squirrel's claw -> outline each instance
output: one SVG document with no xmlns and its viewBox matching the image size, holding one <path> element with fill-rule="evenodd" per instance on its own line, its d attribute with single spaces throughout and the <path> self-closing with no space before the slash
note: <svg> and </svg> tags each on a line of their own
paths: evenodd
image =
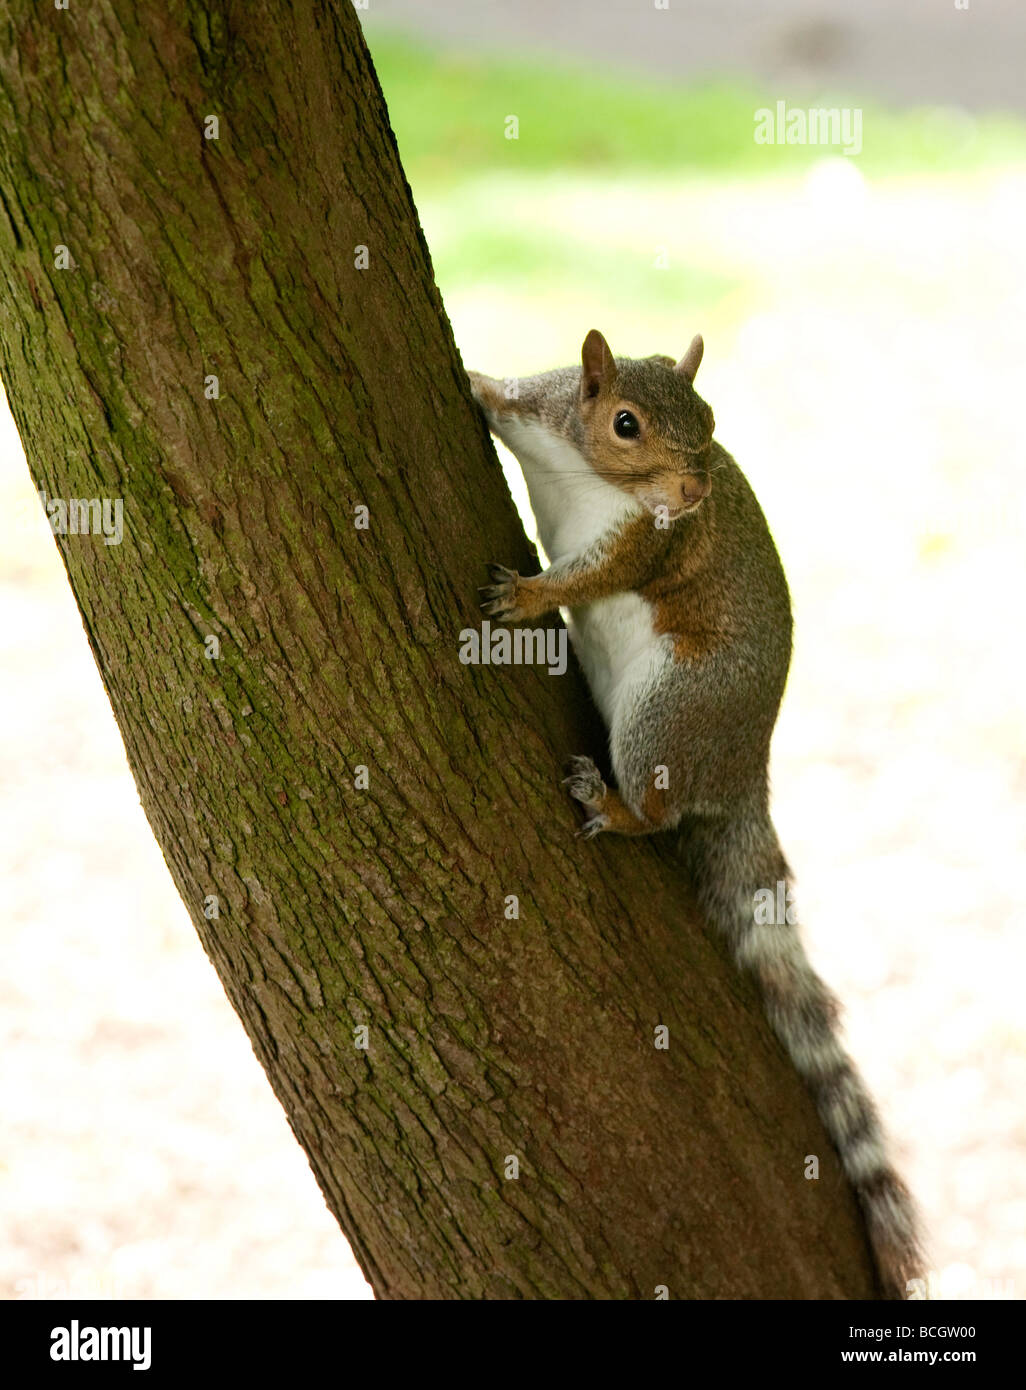
<svg viewBox="0 0 1026 1390">
<path fill-rule="evenodd" d="M 569 775 L 563 779 L 563 785 L 567 788 L 569 795 L 589 809 L 597 809 L 605 797 L 607 789 L 593 758 L 578 755 L 568 760 L 566 768 Z"/>
<path fill-rule="evenodd" d="M 519 577 L 518 573 L 498 564 L 488 564 L 487 568 L 494 583 L 479 587 L 478 593 L 483 597 L 480 606 L 485 615 L 508 619 L 518 616 L 520 611 L 516 602 L 516 590 Z"/>
<path fill-rule="evenodd" d="M 563 779 L 563 784 L 571 797 L 580 803 L 589 816 L 576 833 L 577 838 L 591 839 L 608 827 L 611 818 L 600 811 L 608 790 L 593 759 L 578 755 L 569 759 L 566 766 L 569 775 Z"/>
</svg>

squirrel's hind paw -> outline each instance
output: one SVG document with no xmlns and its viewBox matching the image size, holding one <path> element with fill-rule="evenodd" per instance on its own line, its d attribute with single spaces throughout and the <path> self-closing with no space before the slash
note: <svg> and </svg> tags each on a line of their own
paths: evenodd
<svg viewBox="0 0 1026 1390">
<path fill-rule="evenodd" d="M 605 799 L 607 788 L 593 759 L 585 756 L 575 756 L 569 760 L 566 766 L 567 775 L 563 780 L 563 785 L 567 788 L 569 795 L 579 802 L 589 811 L 597 811 Z"/>
<path fill-rule="evenodd" d="M 568 774 L 562 781 L 571 796 L 581 804 L 588 816 L 576 833 L 577 838 L 589 839 L 593 838 L 611 825 L 611 817 L 602 810 L 608 794 L 608 790 L 596 764 L 590 757 L 578 755 L 569 759 L 565 769 Z"/>
</svg>

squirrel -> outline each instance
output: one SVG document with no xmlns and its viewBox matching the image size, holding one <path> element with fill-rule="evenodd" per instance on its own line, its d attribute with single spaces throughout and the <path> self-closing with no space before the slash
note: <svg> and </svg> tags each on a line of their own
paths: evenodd
<svg viewBox="0 0 1026 1390">
<path fill-rule="evenodd" d="M 756 920 L 757 893 L 792 881 L 769 811 L 768 751 L 790 664 L 792 623 L 788 585 L 763 512 L 736 461 L 714 440 L 715 416 L 693 386 L 705 345 L 696 334 L 683 357 L 614 358 L 602 334 L 592 329 L 583 341 L 580 365 L 519 379 L 509 392 L 501 381 L 471 371 L 471 387 L 491 429 L 515 455 L 522 467 L 549 568 L 532 577 L 492 564 L 480 607 L 490 616 L 513 624 L 567 608 L 571 641 L 606 726 L 616 788 L 608 787 L 592 757 L 571 758 L 564 785 L 586 813 L 579 835 L 643 835 L 680 828 L 685 863 L 704 917 L 727 941 L 739 966 L 754 974 L 769 1022 L 807 1085 L 861 1203 L 882 1290 L 887 1297 L 904 1298 L 923 1269 L 918 1217 L 908 1190 L 891 1163 L 876 1106 L 838 1037 L 839 1004 L 813 970 L 793 924 L 761 925 Z"/>
</svg>

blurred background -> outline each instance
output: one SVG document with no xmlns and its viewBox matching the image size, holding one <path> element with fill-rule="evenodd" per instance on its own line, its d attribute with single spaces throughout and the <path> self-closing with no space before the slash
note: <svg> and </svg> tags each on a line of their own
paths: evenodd
<svg viewBox="0 0 1026 1390">
<path fill-rule="evenodd" d="M 1021 1003 L 1026 955 L 1017 885 L 1026 834 L 1021 610 L 1026 512 L 1020 400 L 1026 359 L 1026 9 L 1010 0 L 864 0 L 864 4 L 669 0 L 494 0 L 376 0 L 360 11 L 457 340 L 467 365 L 503 377 L 575 362 L 586 330 L 598 326 L 619 355 L 680 354 L 697 330 L 707 343 L 698 386 L 765 508 L 791 579 L 797 648 L 774 749 L 775 820 L 799 880 L 801 917 L 813 962 L 846 1003 L 849 1044 L 879 1100 L 932 1232 L 933 1293 L 942 1297 L 1022 1298 L 1026 1289 L 1026 1024 Z M 0 928 L 0 1297 L 370 1297 L 193 931 L 142 814 L 119 737 L 9 416 L 0 416 L 0 505 L 4 509 L 0 837 L 6 909 Z M 863 148 L 755 143 L 756 110 L 777 105 L 861 111 Z"/>
</svg>

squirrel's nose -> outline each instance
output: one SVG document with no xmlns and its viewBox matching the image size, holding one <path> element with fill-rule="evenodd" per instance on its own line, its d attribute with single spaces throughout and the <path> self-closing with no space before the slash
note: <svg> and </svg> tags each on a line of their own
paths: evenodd
<svg viewBox="0 0 1026 1390">
<path fill-rule="evenodd" d="M 704 472 L 685 475 L 681 481 L 681 493 L 684 509 L 692 509 L 708 495 L 711 490 L 711 476 Z"/>
</svg>

